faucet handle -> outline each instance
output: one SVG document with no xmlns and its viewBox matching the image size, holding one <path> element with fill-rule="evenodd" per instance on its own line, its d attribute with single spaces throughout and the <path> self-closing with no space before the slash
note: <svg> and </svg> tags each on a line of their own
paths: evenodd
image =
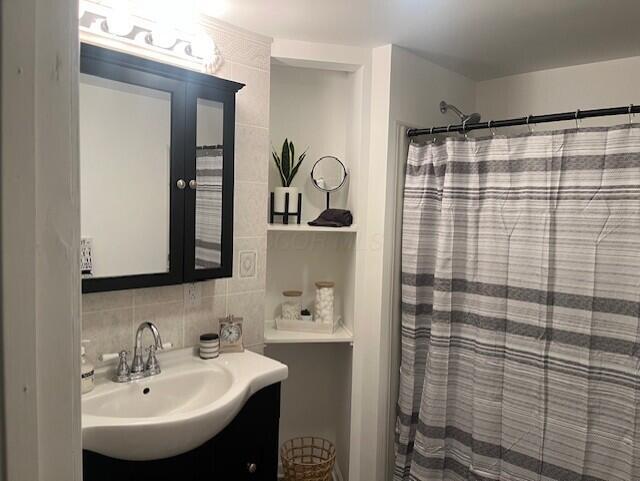
<svg viewBox="0 0 640 481">
<path fill-rule="evenodd" d="M 121 383 L 129 381 L 131 372 L 127 361 L 127 357 L 128 353 L 125 349 L 119 352 L 119 362 L 116 371 L 116 375 L 113 381 Z"/>
<path fill-rule="evenodd" d="M 156 348 L 153 344 L 147 348 L 148 353 L 149 353 L 147 361 L 145 367 L 145 374 L 149 376 L 160 374 L 161 370 L 158 360 L 156 356 Z"/>
</svg>

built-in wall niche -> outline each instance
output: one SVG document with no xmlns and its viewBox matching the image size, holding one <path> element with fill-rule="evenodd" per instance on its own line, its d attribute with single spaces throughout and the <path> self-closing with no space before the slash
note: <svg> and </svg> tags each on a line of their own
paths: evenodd
<svg viewBox="0 0 640 481">
<path fill-rule="evenodd" d="M 307 155 L 291 185 L 298 188 L 303 198 L 302 225 L 315 218 L 326 208 L 326 194 L 313 186 L 310 176 L 314 163 L 323 156 L 334 156 L 344 163 L 349 174 L 343 187 L 331 195 L 331 207 L 351 210 L 356 224 L 358 223 L 357 210 L 357 196 L 359 180 L 359 143 L 355 134 L 360 118 L 354 91 L 358 86 L 355 73 L 348 71 L 296 67 L 274 63 L 271 68 L 271 87 L 270 134 L 273 147 L 279 154 L 285 138 L 293 141 L 297 152 L 307 151 Z M 269 175 L 269 187 L 271 192 L 282 184 L 276 166 L 271 161 Z"/>
<path fill-rule="evenodd" d="M 279 152 L 285 137 L 295 143 L 297 153 L 307 149 L 307 157 L 292 185 L 298 188 L 303 198 L 302 221 L 300 225 L 268 224 L 265 317 L 265 354 L 289 365 L 289 377 L 282 391 L 280 442 L 296 436 L 324 436 L 337 446 L 337 479 L 348 479 L 350 466 L 352 369 L 359 307 L 356 298 L 358 273 L 362 271 L 363 220 L 359 216 L 364 183 L 361 160 L 364 78 L 362 68 L 352 65 L 338 70 L 334 62 L 303 61 L 287 58 L 285 66 L 276 60 L 272 62 L 271 81 L 270 133 L 274 149 Z M 302 305 L 313 312 L 317 281 L 334 281 L 335 315 L 341 318 L 341 326 L 333 334 L 288 331 L 274 328 L 273 319 L 280 315 L 284 290 L 302 290 Z M 316 218 L 326 207 L 326 193 L 315 187 L 310 176 L 315 162 L 323 156 L 336 156 L 345 166 L 348 174 L 346 182 L 341 189 L 331 194 L 331 207 L 351 210 L 353 217 L 353 226 L 340 228 L 308 226 L 307 222 Z M 272 162 L 269 173 L 270 191 L 281 185 L 278 171 Z"/>
<path fill-rule="evenodd" d="M 358 222 L 357 194 L 360 181 L 360 145 L 357 133 L 361 120 L 356 91 L 361 85 L 354 71 L 281 65 L 276 62 L 271 67 L 271 136 L 273 147 L 278 153 L 285 138 L 295 143 L 297 153 L 306 150 L 307 155 L 291 185 L 298 188 L 303 198 L 301 225 L 284 225 L 277 223 L 268 225 L 267 286 L 265 309 L 266 328 L 265 342 L 284 342 L 286 335 L 276 336 L 269 323 L 280 314 L 283 290 L 303 290 L 302 306 L 313 311 L 317 281 L 335 281 L 335 315 L 340 318 L 345 330 L 340 330 L 333 339 L 340 342 L 351 339 L 354 327 L 354 290 L 355 282 Z M 326 207 L 327 195 L 313 184 L 311 174 L 317 160 L 330 155 L 340 160 L 348 172 L 341 189 L 331 193 L 331 208 L 351 210 L 355 224 L 349 227 L 339 228 L 309 226 L 308 221 L 315 219 Z M 281 185 L 280 176 L 273 161 L 270 166 L 269 185 L 271 191 Z M 328 340 L 321 336 L 308 336 L 312 340 L 322 342 Z M 304 341 L 292 335 L 292 342 Z"/>
</svg>

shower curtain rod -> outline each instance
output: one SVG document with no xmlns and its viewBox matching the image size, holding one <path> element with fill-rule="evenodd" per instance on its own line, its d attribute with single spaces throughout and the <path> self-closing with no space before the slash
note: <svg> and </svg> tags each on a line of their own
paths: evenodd
<svg viewBox="0 0 640 481">
<path fill-rule="evenodd" d="M 509 119 L 468 124 L 463 123 L 459 124 L 452 124 L 448 126 L 434 127 L 427 129 L 410 129 L 406 132 L 408 137 L 415 137 L 420 135 L 456 132 L 465 133 L 474 130 L 537 124 L 544 123 L 562 121 L 576 120 L 587 118 L 621 115 L 630 115 L 640 113 L 640 105 L 636 106 L 632 104 L 624 107 L 616 107 L 587 110 L 577 110 L 573 112 L 569 112 L 541 115 L 534 115 Z"/>
</svg>

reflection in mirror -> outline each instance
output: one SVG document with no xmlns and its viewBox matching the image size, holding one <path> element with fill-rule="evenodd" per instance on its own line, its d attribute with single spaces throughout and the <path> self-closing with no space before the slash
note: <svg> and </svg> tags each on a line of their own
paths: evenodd
<svg viewBox="0 0 640 481">
<path fill-rule="evenodd" d="M 81 189 L 81 233 L 83 240 L 90 239 L 92 267 L 85 275 L 97 278 L 169 272 L 171 97 L 169 93 L 85 74 L 80 74 L 79 94 Z"/>
<path fill-rule="evenodd" d="M 347 176 L 347 172 L 345 166 L 338 158 L 331 156 L 326 156 L 319 159 L 314 165 L 311 172 L 311 176 L 314 184 L 317 188 L 323 191 L 328 192 L 334 191 L 343 186 Z"/>
<path fill-rule="evenodd" d="M 219 268 L 221 263 L 222 207 L 223 139 L 223 103 L 199 98 L 197 102 L 196 163 L 196 226 L 195 249 L 195 269 L 201 269 Z"/>
</svg>

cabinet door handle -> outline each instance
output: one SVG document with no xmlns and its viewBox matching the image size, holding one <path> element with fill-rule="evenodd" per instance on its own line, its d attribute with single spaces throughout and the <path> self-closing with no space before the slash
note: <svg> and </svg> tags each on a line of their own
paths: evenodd
<svg viewBox="0 0 640 481">
<path fill-rule="evenodd" d="M 186 183 L 183 179 L 179 179 L 176 184 L 178 188 L 178 189 L 182 190 L 186 187 Z"/>
<path fill-rule="evenodd" d="M 253 463 L 247 463 L 247 471 L 250 473 L 256 473 L 257 469 L 257 464 Z"/>
<path fill-rule="evenodd" d="M 189 186 L 192 190 L 196 190 L 197 188 L 197 181 L 194 179 L 193 179 L 189 181 Z"/>
</svg>

